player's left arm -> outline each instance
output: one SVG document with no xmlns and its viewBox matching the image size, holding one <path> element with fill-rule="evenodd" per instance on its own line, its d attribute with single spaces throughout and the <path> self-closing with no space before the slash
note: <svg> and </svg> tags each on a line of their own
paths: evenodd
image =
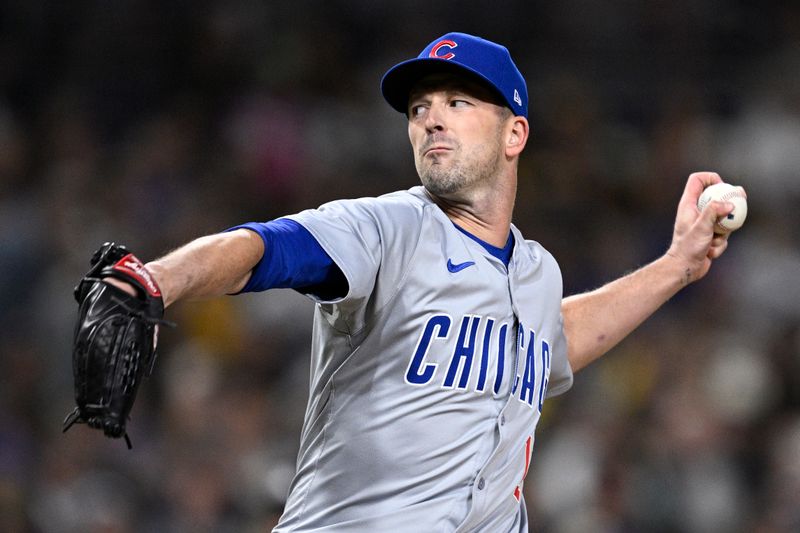
<svg viewBox="0 0 800 533">
<path fill-rule="evenodd" d="M 565 298 L 561 303 L 569 361 L 573 372 L 578 371 L 611 349 L 682 288 L 706 275 L 713 261 L 727 249 L 728 235 L 714 234 L 714 225 L 717 219 L 730 213 L 733 209 L 732 203 L 711 201 L 701 212 L 696 208 L 698 199 L 705 187 L 722 181 L 717 173 L 699 172 L 690 175 L 678 206 L 672 242 L 668 250 L 662 257 L 643 267 L 595 290 Z"/>
</svg>

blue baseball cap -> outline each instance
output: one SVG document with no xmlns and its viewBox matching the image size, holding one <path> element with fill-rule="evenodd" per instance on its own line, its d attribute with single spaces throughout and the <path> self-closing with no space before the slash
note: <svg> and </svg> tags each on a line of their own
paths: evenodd
<svg viewBox="0 0 800 533">
<path fill-rule="evenodd" d="M 485 83 L 499 94 L 515 115 L 528 117 L 528 95 L 525 81 L 512 59 L 506 47 L 482 38 L 463 33 L 454 32 L 446 34 L 430 43 L 416 58 L 399 63 L 386 72 L 381 83 L 382 94 L 391 107 L 400 112 L 407 113 L 408 100 L 411 89 L 415 83 L 428 74 L 445 71 L 452 71 L 466 73 Z"/>
</svg>

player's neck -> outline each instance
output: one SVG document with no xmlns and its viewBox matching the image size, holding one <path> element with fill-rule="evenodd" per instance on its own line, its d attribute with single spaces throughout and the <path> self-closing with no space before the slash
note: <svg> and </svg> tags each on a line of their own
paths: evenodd
<svg viewBox="0 0 800 533">
<path fill-rule="evenodd" d="M 502 248 L 507 242 L 510 229 L 510 220 L 504 225 L 498 225 L 490 227 L 477 221 L 467 218 L 461 218 L 452 216 L 448 213 L 448 217 L 458 226 L 462 229 L 481 240 L 498 248 Z"/>
<path fill-rule="evenodd" d="M 469 195 L 467 200 L 440 197 L 429 193 L 436 203 L 453 223 L 482 240 L 494 246 L 503 247 L 506 243 L 508 238 L 515 199 L 516 187 L 509 187 L 508 190 L 500 190 L 496 188 L 483 194 L 478 193 Z"/>
</svg>

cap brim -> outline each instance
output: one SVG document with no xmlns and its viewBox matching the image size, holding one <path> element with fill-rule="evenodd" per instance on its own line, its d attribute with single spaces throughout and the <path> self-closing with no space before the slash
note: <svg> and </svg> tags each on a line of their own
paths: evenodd
<svg viewBox="0 0 800 533">
<path fill-rule="evenodd" d="M 445 72 L 453 72 L 468 76 L 483 84 L 493 92 L 504 102 L 506 101 L 504 97 L 488 78 L 474 70 L 461 64 L 447 60 L 434 58 L 415 58 L 398 64 L 387 71 L 381 82 L 381 90 L 384 97 L 391 107 L 405 115 L 408 111 L 408 99 L 412 88 L 422 78 L 430 74 Z"/>
</svg>

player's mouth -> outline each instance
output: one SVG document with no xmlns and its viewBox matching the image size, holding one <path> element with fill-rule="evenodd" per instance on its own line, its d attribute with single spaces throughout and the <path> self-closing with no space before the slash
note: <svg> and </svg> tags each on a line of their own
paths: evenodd
<svg viewBox="0 0 800 533">
<path fill-rule="evenodd" d="M 452 151 L 452 147 L 435 145 L 430 147 L 423 151 L 423 157 L 430 155 L 439 155 L 447 152 Z"/>
</svg>

